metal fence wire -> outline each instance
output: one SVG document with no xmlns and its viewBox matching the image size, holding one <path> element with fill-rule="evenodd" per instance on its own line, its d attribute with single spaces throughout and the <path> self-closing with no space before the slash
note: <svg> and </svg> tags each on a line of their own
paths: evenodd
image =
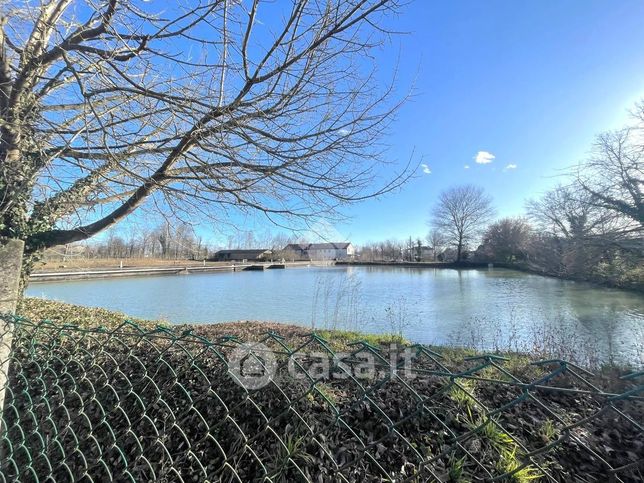
<svg viewBox="0 0 644 483">
<path fill-rule="evenodd" d="M 158 327 L 150 331 L 128 321 L 116 328 L 85 328 L 4 316 L 0 325 L 5 343 L 13 333 L 11 347 L 1 351 L 0 368 L 7 374 L 0 432 L 0 481 L 271 481 L 351 482 L 374 481 L 589 481 L 643 481 L 644 460 L 642 372 L 627 374 L 608 391 L 603 380 L 562 359 L 538 362 L 488 355 L 457 359 L 444 357 L 422 345 L 376 347 L 360 340 L 343 348 L 315 334 L 285 338 L 272 331 L 247 344 L 235 337 L 206 337 L 196 329 Z"/>
</svg>

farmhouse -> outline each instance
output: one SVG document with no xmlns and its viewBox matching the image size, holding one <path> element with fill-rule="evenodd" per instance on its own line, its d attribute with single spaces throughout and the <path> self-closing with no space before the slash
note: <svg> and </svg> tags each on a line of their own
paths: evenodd
<svg viewBox="0 0 644 483">
<path fill-rule="evenodd" d="M 284 258 L 291 260 L 345 260 L 352 259 L 355 254 L 355 249 L 350 242 L 336 242 L 332 243 L 289 244 L 284 249 Z"/>
</svg>

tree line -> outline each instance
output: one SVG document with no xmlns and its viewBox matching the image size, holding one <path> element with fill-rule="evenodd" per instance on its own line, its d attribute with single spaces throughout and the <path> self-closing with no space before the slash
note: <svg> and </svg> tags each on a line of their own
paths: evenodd
<svg viewBox="0 0 644 483">
<path fill-rule="evenodd" d="M 98 259 L 128 259 L 145 258 L 168 259 L 188 259 L 201 260 L 208 257 L 212 249 L 200 236 L 196 235 L 192 227 L 184 223 L 174 225 L 166 222 L 154 227 L 139 226 L 120 231 L 110 230 L 102 238 L 85 242 L 68 244 L 47 250 L 44 255 L 45 260 L 70 260 L 75 258 Z"/>
<path fill-rule="evenodd" d="M 47 250 L 44 255 L 44 260 L 101 259 L 138 259 L 147 258 L 171 260 L 202 260 L 212 258 L 218 250 L 229 249 L 267 249 L 282 257 L 281 250 L 290 243 L 304 243 L 304 239 L 294 234 L 274 233 L 268 230 L 263 232 L 241 231 L 228 235 L 222 240 L 217 241 L 207 240 L 196 233 L 194 227 L 187 223 L 172 223 L 167 221 L 156 226 L 139 225 L 120 230 L 109 230 L 102 238 L 68 244 Z"/>
<path fill-rule="evenodd" d="M 644 185 L 644 104 L 638 104 L 634 113 L 634 124 L 598 136 L 590 157 L 574 167 L 561 183 L 538 198 L 526 201 L 525 216 L 495 220 L 492 197 L 479 186 L 462 185 L 443 190 L 431 212 L 428 222 L 430 229 L 425 241 L 434 249 L 433 260 L 496 262 L 554 276 L 595 281 L 613 285 L 640 288 L 644 288 L 644 204 L 641 196 Z M 360 251 L 365 260 L 413 260 L 410 242 L 390 241 L 366 244 Z"/>
</svg>

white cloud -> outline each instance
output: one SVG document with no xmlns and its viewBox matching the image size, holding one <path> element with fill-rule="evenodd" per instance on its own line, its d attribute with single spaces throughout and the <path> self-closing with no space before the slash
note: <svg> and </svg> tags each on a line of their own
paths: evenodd
<svg viewBox="0 0 644 483">
<path fill-rule="evenodd" d="M 427 164 L 421 164 L 421 166 L 423 173 L 427 174 L 431 174 L 431 170 Z"/>
<path fill-rule="evenodd" d="M 340 128 L 342 129 L 338 130 L 338 134 L 341 136 L 346 136 L 350 134 L 352 132 L 349 130 L 344 128 Z"/>
<path fill-rule="evenodd" d="M 495 158 L 495 157 L 492 153 L 485 151 L 479 151 L 473 159 L 474 159 L 476 163 L 481 164 L 488 164 L 492 162 Z"/>
<path fill-rule="evenodd" d="M 465 166 L 464 164 L 464 169 L 470 169 L 470 166 L 466 164 Z"/>
<path fill-rule="evenodd" d="M 504 171 L 517 169 L 517 165 L 515 164 L 507 164 L 503 170 Z"/>
</svg>

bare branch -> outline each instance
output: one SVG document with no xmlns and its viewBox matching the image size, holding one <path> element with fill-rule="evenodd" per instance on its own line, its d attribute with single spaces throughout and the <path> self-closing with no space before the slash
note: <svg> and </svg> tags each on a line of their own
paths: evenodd
<svg viewBox="0 0 644 483">
<path fill-rule="evenodd" d="M 6 23 L 0 27 L 0 235 L 24 238 L 30 251 L 88 238 L 115 224 L 144 205 L 163 207 L 173 211 L 224 213 L 232 209 L 263 212 L 277 223 L 317 216 L 335 216 L 342 205 L 395 190 L 415 171 L 411 161 L 394 174 L 384 175 L 386 147 L 380 142 L 401 101 L 395 102 L 393 86 L 378 84 L 370 51 L 388 34 L 382 20 L 400 5 L 396 0 L 333 0 L 323 3 L 295 0 L 283 16 L 275 10 L 283 6 L 221 0 L 159 6 L 156 2 L 137 4 L 128 0 L 100 0 L 77 9 L 77 0 L 55 0 L 38 7 L 25 8 L 21 15 L 0 15 Z"/>
</svg>

